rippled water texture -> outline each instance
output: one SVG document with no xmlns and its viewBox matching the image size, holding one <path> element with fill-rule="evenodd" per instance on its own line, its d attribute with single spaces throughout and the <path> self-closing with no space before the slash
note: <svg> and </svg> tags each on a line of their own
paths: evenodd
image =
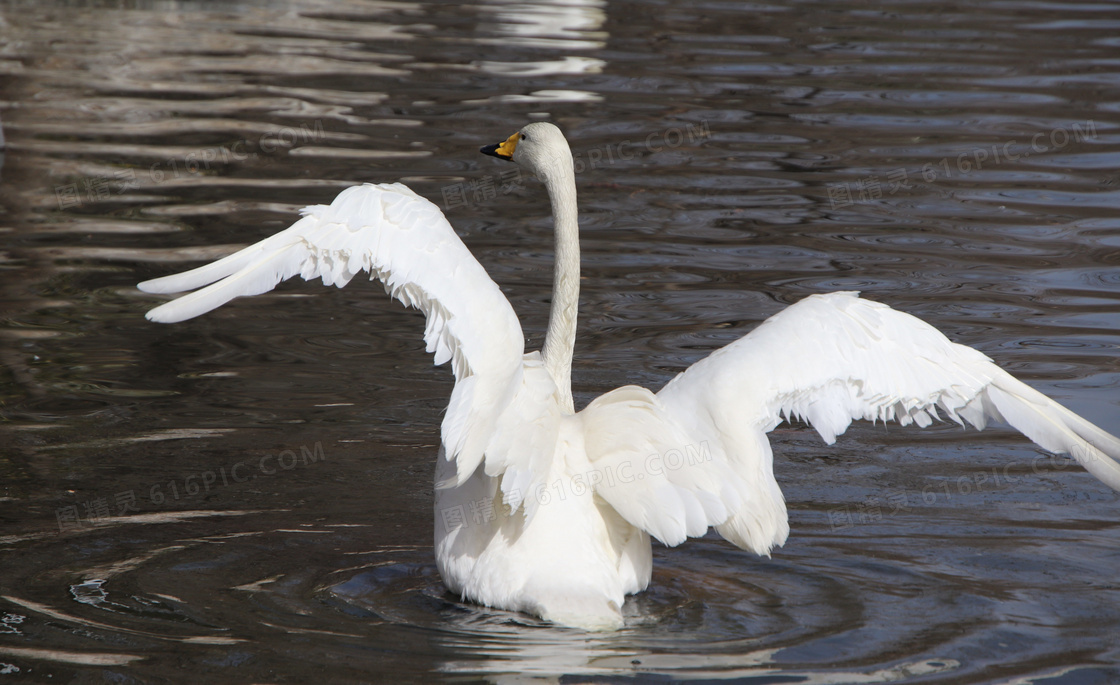
<svg viewBox="0 0 1120 685">
<path fill-rule="evenodd" d="M 0 175 L 0 284 L 3 303 L 0 391 L 0 677 L 48 682 L 294 682 L 723 679 L 762 683 L 1120 683 L 1120 499 L 1097 480 L 1004 431 L 857 426 L 831 448 L 802 426 L 783 426 L 771 434 L 791 515 L 791 541 L 761 560 L 712 536 L 656 552 L 653 588 L 628 602 L 626 629 L 596 636 L 462 603 L 442 590 L 432 559 L 431 485 L 438 432 L 451 378 L 423 352 L 422 319 L 365 282 L 340 290 L 297 282 L 180 325 L 158 327 L 142 317 L 160 299 L 136 291 L 134 283 L 199 264 L 288 226 L 300 206 L 327 201 L 354 182 L 403 180 L 441 206 L 521 315 L 531 346 L 540 345 L 551 287 L 551 227 L 541 186 L 476 151 L 538 117 L 560 124 L 577 154 L 585 274 L 574 377 L 578 404 L 625 382 L 658 388 L 682 368 L 808 294 L 850 288 L 924 318 L 1105 427 L 1120 431 L 1120 5 L 1113 3 L 612 2 L 577 0 L 449 5 L 349 0 L 0 2 L 0 118 L 8 146 Z"/>
</svg>

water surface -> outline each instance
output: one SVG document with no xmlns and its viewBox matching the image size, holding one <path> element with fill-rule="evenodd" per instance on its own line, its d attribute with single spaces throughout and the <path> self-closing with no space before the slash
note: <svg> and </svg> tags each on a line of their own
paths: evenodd
<svg viewBox="0 0 1120 685">
<path fill-rule="evenodd" d="M 612 682 L 681 679 L 811 683 L 890 682 L 1108 683 L 1120 679 L 1119 500 L 1104 484 L 1005 431 L 857 426 L 831 448 L 803 426 L 783 426 L 771 434 L 793 529 L 787 546 L 761 560 L 712 536 L 656 551 L 653 587 L 627 604 L 627 628 L 596 636 L 462 603 L 442 590 L 432 559 L 431 486 L 438 433 L 452 378 L 423 352 L 422 319 L 363 282 L 341 290 L 295 282 L 180 325 L 156 326 L 142 316 L 161 299 L 138 292 L 133 284 L 210 260 L 290 225 L 298 207 L 326 201 L 354 182 L 402 180 L 440 205 L 516 308 L 532 347 L 541 344 L 551 285 L 551 227 L 540 185 L 476 151 L 536 118 L 560 124 L 578 156 L 584 274 L 574 379 L 578 404 L 626 382 L 658 388 L 683 368 L 808 294 L 849 288 L 924 318 L 1109 430 L 1120 429 L 1120 39 L 1120 6 L 1114 3 L 734 2 L 491 2 L 471 5 L 309 0 L 251 3 L 138 1 L 126 2 L 0 2 L 0 116 L 7 145 L 0 176 L 1 417 L 0 503 L 0 675 L 39 681 L 203 682 L 496 681 Z"/>
</svg>

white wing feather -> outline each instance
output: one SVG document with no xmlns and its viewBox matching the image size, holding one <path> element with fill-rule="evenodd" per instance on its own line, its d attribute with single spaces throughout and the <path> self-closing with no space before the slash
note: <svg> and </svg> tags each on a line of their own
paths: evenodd
<svg viewBox="0 0 1120 685">
<path fill-rule="evenodd" d="M 586 468 L 588 484 L 627 521 L 668 545 L 677 545 L 687 538 L 704 535 L 710 526 L 722 523 L 735 511 L 749 505 L 751 484 L 731 467 L 720 444 L 701 445 L 690 442 L 690 436 L 650 390 L 635 386 L 624 386 L 594 400 L 579 414 L 584 427 L 584 445 L 589 463 Z"/>
<path fill-rule="evenodd" d="M 425 340 L 438 365 L 452 360 L 456 384 L 442 429 L 448 459 L 456 459 L 460 481 L 469 476 L 479 464 L 497 421 L 519 392 L 524 343 L 521 327 L 511 306 L 435 205 L 401 184 L 365 185 L 345 189 L 331 204 L 305 207 L 302 218 L 288 229 L 211 264 L 186 272 L 138 284 L 146 292 L 171 293 L 203 288 L 150 310 L 146 317 L 156 322 L 172 323 L 195 317 L 218 307 L 236 297 L 264 293 L 297 274 L 308 280 L 319 278 L 327 285 L 342 287 L 363 270 L 383 282 L 388 292 L 406 305 L 421 309 L 427 316 Z"/>
<path fill-rule="evenodd" d="M 858 297 L 856 292 L 811 296 L 772 317 L 749 334 L 700 361 L 666 385 L 656 396 L 661 420 L 672 421 L 672 427 L 645 428 L 640 421 L 615 421 L 614 430 L 627 433 L 650 454 L 689 449 L 705 458 L 687 461 L 661 478 L 632 479 L 623 498 L 617 485 L 599 487 L 600 494 L 633 523 L 670 544 L 701 533 L 698 514 L 687 517 L 688 507 L 676 503 L 682 490 L 700 501 L 716 497 L 729 514 L 721 519 L 719 506 L 707 502 L 704 518 L 734 544 L 764 554 L 784 541 L 789 531 L 783 498 L 773 475 L 771 450 L 764 434 L 789 417 L 805 418 L 830 445 L 856 418 L 927 425 L 941 413 L 958 423 L 982 428 L 988 419 L 1003 420 L 1049 451 L 1070 454 L 1107 485 L 1120 490 L 1120 441 L 1004 372 L 979 351 L 954 343 L 919 319 Z M 678 493 L 665 495 L 665 481 L 678 485 Z M 674 527 L 677 518 L 689 523 Z"/>
</svg>

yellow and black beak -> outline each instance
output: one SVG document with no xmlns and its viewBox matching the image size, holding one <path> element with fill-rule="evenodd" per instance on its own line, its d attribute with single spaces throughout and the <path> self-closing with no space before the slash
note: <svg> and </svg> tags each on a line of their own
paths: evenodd
<svg viewBox="0 0 1120 685">
<path fill-rule="evenodd" d="M 511 160 L 521 136 L 520 132 L 512 134 L 507 140 L 499 144 L 493 144 L 480 148 L 481 153 L 507 160 Z"/>
</svg>

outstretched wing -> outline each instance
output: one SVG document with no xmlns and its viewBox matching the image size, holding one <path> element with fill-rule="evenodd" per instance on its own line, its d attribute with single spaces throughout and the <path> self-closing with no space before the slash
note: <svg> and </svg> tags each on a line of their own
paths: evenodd
<svg viewBox="0 0 1120 685">
<path fill-rule="evenodd" d="M 308 280 L 321 277 L 325 285 L 343 286 L 363 270 L 383 282 L 388 292 L 406 305 L 421 309 L 428 319 L 424 338 L 438 365 L 452 360 L 456 384 L 442 430 L 448 457 L 469 464 L 467 475 L 477 466 L 498 414 L 508 402 L 521 366 L 525 340 L 515 313 L 496 285 L 458 237 L 437 207 L 402 184 L 365 185 L 347 188 L 329 205 L 315 205 L 302 210 L 303 217 L 288 229 L 211 264 L 183 273 L 143 282 L 137 287 L 151 293 L 174 293 L 202 288 L 150 310 L 146 318 L 163 323 L 179 322 L 212 310 L 237 297 L 264 293 L 297 274 Z"/>
<path fill-rule="evenodd" d="M 771 451 L 763 435 L 785 419 L 796 417 L 808 421 L 830 445 L 856 418 L 928 425 L 941 414 L 958 423 L 983 428 L 988 419 L 1003 420 L 1049 451 L 1071 454 L 1089 471 L 1114 489 L 1120 489 L 1120 440 L 1012 377 L 975 349 L 952 343 L 936 329 L 914 317 L 858 297 L 858 293 L 840 292 L 809 297 L 770 318 L 743 338 L 715 352 L 676 377 L 656 395 L 664 410 L 687 434 L 690 445 L 702 445 L 711 454 L 705 469 L 723 468 L 723 458 L 743 480 L 751 484 L 742 507 L 722 522 L 712 520 L 721 534 L 742 547 L 762 553 L 783 542 L 788 531 L 782 497 L 773 478 Z"/>
</svg>

